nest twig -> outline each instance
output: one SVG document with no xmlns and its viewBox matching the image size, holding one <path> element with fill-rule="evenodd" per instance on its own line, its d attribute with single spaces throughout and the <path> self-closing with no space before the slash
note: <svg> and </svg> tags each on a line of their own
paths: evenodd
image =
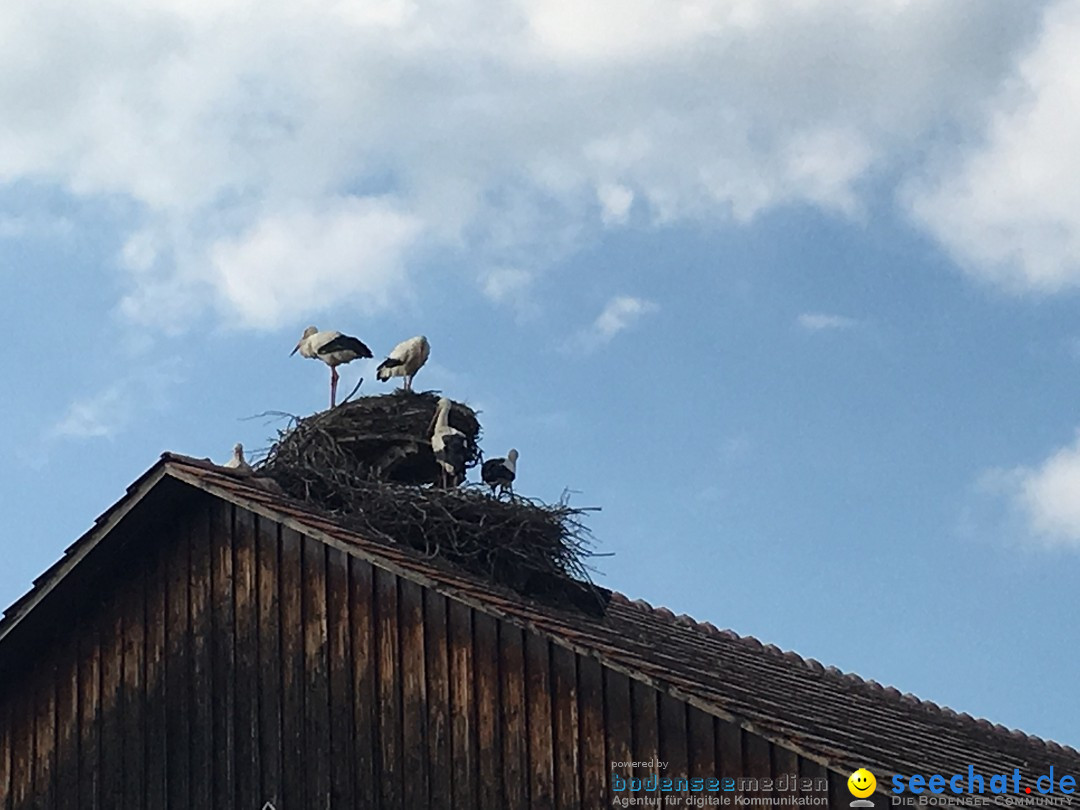
<svg viewBox="0 0 1080 810">
<path fill-rule="evenodd" d="M 275 475 L 275 469 L 304 467 L 345 470 L 364 479 L 374 479 L 419 485 L 435 483 L 439 473 L 430 444 L 430 431 L 438 400 L 434 393 L 399 392 L 361 398 L 293 422 L 288 430 L 283 431 L 269 453 L 266 463 L 268 474 Z M 479 447 L 480 427 L 475 412 L 463 404 L 454 403 L 449 416 L 449 424 L 461 431 L 466 437 L 466 469 L 474 466 L 482 459 Z"/>
<path fill-rule="evenodd" d="M 384 541 L 405 544 L 533 596 L 563 604 L 572 603 L 589 612 L 602 609 L 607 599 L 592 585 L 586 560 L 591 556 L 591 536 L 583 520 L 587 510 L 570 506 L 565 496 L 555 505 L 517 496 L 507 500 L 495 499 L 474 486 L 443 490 L 432 485 L 438 475 L 428 436 L 437 400 L 433 394 L 400 393 L 362 398 L 307 418 L 295 420 L 280 434 L 259 471 L 275 479 L 285 492 L 330 513 L 350 528 Z M 478 442 L 480 427 L 473 410 L 454 402 L 449 422 L 466 435 L 467 467 L 475 466 L 481 458 Z"/>
</svg>

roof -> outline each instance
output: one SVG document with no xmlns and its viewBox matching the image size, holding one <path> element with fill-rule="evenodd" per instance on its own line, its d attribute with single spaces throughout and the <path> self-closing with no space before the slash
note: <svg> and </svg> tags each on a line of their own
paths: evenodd
<svg viewBox="0 0 1080 810">
<path fill-rule="evenodd" d="M 487 613 L 520 625 L 697 707 L 845 775 L 859 767 L 869 767 L 883 783 L 893 774 L 966 774 L 969 764 L 982 774 L 1008 773 L 1018 767 L 1026 780 L 1056 767 L 1059 773 L 1080 773 L 1080 751 L 957 712 L 761 642 L 615 593 L 602 619 L 535 603 L 525 597 L 407 548 L 363 537 L 329 517 L 266 486 L 206 461 L 167 454 L 129 488 L 124 498 L 99 517 L 94 527 L 65 551 L 65 556 L 35 581 L 33 588 L 6 611 L 0 623 L 0 659 L 4 658 L 18 624 L 32 612 L 46 608 L 50 591 L 66 577 L 77 576 L 88 552 L 104 542 L 121 519 L 152 511 L 160 518 L 166 501 L 175 509 L 179 491 L 193 498 L 195 489 L 275 521 Z M 153 508 L 137 509 L 140 503 L 156 498 Z"/>
</svg>

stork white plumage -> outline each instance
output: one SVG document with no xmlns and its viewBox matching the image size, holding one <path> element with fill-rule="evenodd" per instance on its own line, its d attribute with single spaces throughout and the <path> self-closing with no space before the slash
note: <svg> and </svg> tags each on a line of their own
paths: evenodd
<svg viewBox="0 0 1080 810">
<path fill-rule="evenodd" d="M 244 451 L 242 443 L 237 443 L 233 449 L 233 455 L 223 466 L 227 468 L 234 469 L 242 473 L 249 473 L 253 472 L 253 468 L 249 465 L 244 456 Z"/>
<path fill-rule="evenodd" d="M 421 335 L 403 341 L 393 348 L 385 360 L 378 366 L 376 375 L 379 380 L 384 382 L 393 377 L 399 376 L 404 378 L 403 390 L 412 391 L 412 381 L 416 373 L 427 361 L 430 351 L 430 346 L 426 337 Z"/>
<path fill-rule="evenodd" d="M 440 469 L 443 487 L 457 486 L 465 479 L 466 443 L 465 434 L 449 425 L 449 415 L 452 405 L 448 398 L 439 398 L 435 415 L 431 443 L 435 457 Z"/>
<path fill-rule="evenodd" d="M 490 487 L 493 495 L 498 490 L 500 495 L 505 492 L 513 492 L 512 486 L 516 476 L 516 463 L 520 453 L 515 449 L 510 449 L 506 458 L 493 458 L 485 461 L 481 468 L 481 480 Z"/>
<path fill-rule="evenodd" d="M 330 406 L 335 407 L 337 385 L 339 378 L 336 366 L 348 363 L 359 358 L 369 358 L 374 357 L 369 347 L 360 340 L 337 331 L 320 331 L 314 326 L 309 326 L 304 332 L 290 356 L 299 351 L 302 357 L 321 360 L 331 368 L 331 389 Z"/>
</svg>

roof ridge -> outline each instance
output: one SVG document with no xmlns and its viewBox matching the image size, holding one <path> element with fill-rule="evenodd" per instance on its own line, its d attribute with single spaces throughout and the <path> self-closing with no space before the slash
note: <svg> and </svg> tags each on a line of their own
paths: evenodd
<svg viewBox="0 0 1080 810">
<path fill-rule="evenodd" d="M 864 678 L 856 673 L 843 671 L 833 665 L 825 666 L 815 659 L 803 656 L 792 650 L 784 650 L 774 644 L 764 643 L 752 636 L 744 636 L 731 629 L 722 629 L 708 621 L 699 621 L 686 614 L 676 614 L 665 606 L 654 606 L 644 599 L 632 599 L 618 591 L 612 591 L 611 603 L 645 610 L 676 625 L 701 632 L 707 635 L 739 642 L 757 651 L 801 666 L 816 674 L 865 689 L 879 696 L 886 696 L 890 699 L 986 731 L 1005 736 L 1034 745 L 1040 745 L 1053 752 L 1080 756 L 1080 751 L 1073 747 L 991 721 L 986 718 L 973 716 L 919 697 L 910 692 L 902 693 L 896 686 L 880 684 L 877 680 Z"/>
</svg>

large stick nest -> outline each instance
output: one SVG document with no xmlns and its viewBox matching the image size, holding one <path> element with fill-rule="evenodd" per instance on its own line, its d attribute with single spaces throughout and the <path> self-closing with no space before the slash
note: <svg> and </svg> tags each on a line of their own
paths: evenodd
<svg viewBox="0 0 1080 810">
<path fill-rule="evenodd" d="M 260 468 L 260 474 L 273 477 L 287 494 L 307 502 L 367 536 L 413 547 L 431 556 L 441 558 L 538 599 L 565 606 L 571 603 L 590 613 L 602 612 L 608 598 L 591 584 L 586 561 L 590 555 L 591 537 L 583 521 L 585 510 L 569 506 L 565 498 L 555 505 L 516 496 L 498 500 L 474 485 L 446 490 L 433 486 L 438 471 L 430 445 L 430 427 L 437 401 L 435 394 L 399 393 L 363 398 L 297 421 L 281 433 Z M 480 425 L 473 410 L 454 402 L 449 423 L 466 435 L 469 468 L 482 460 L 478 444 Z"/>
<path fill-rule="evenodd" d="M 430 444 L 431 429 L 438 401 L 436 394 L 399 391 L 391 394 L 363 397 L 297 421 L 293 427 L 279 436 L 266 461 L 267 467 L 321 470 L 344 470 L 354 477 L 412 484 L 430 484 L 438 480 L 439 471 Z M 480 425 L 474 411 L 463 404 L 453 403 L 448 423 L 466 436 L 466 469 L 474 466 L 482 459 L 479 447 Z"/>
</svg>

